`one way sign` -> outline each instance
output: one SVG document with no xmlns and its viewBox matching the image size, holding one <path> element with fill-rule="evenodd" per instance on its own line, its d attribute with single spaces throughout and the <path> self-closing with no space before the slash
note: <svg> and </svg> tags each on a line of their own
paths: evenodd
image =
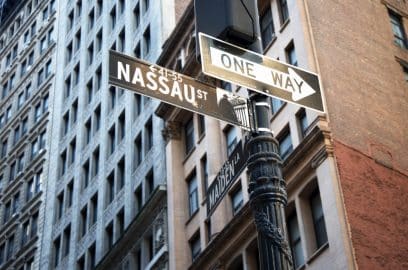
<svg viewBox="0 0 408 270">
<path fill-rule="evenodd" d="M 283 63 L 214 38 L 205 34 L 201 33 L 199 35 L 203 72 L 208 75 L 248 88 L 255 91 L 321 112 L 324 112 L 323 100 L 318 76 L 312 72 L 306 71 L 297 67 Z"/>
</svg>

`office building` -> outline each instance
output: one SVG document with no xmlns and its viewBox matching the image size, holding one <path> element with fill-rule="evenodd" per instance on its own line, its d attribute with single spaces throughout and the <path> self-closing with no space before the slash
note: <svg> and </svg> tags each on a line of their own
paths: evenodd
<svg viewBox="0 0 408 270">
<path fill-rule="evenodd" d="M 51 101 L 54 97 L 55 81 L 56 49 L 56 1 L 0 1 L 0 79 L 1 83 L 0 116 L 0 138 L 1 143 L 0 170 L 0 269 L 38 269 L 41 241 L 43 234 L 43 222 L 46 215 L 44 205 L 47 194 L 47 182 L 51 180 L 48 175 L 52 124 L 51 117 L 53 106 Z"/>
<path fill-rule="evenodd" d="M 286 225 L 295 269 L 402 269 L 406 263 L 407 240 L 403 232 L 407 212 L 405 205 L 408 161 L 406 151 L 407 126 L 404 117 L 407 113 L 407 45 L 405 30 L 407 23 L 407 5 L 400 1 L 341 1 L 258 1 L 264 55 L 318 73 L 321 79 L 327 112 L 323 114 L 272 98 L 270 102 L 272 114 L 270 126 L 279 143 L 288 195 L 288 204 L 286 208 Z M 208 200 L 208 189 L 237 145 L 245 140 L 245 133 L 240 129 L 219 121 L 161 103 L 156 113 L 165 120 L 168 210 L 169 260 L 170 269 L 259 269 L 256 229 L 248 202 L 248 178 L 245 172 L 234 182 L 212 214 L 207 214 Z M 195 60 L 194 10 L 191 3 L 164 45 L 159 64 L 245 96 L 247 89 L 211 78 L 202 74 L 200 65 Z"/>
</svg>

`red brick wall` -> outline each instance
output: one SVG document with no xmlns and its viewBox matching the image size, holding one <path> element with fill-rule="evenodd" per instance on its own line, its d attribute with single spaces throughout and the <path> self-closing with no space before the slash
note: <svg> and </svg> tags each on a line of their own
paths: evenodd
<svg viewBox="0 0 408 270">
<path fill-rule="evenodd" d="M 408 190 L 408 176 L 379 164 L 369 157 L 335 140 L 335 155 L 337 160 L 344 200 L 351 232 L 352 241 L 359 269 L 408 269 L 408 202 L 407 198 Z"/>
</svg>

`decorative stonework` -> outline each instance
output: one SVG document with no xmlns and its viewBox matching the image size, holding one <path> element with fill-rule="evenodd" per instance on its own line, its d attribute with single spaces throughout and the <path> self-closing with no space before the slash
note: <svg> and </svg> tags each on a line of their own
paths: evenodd
<svg viewBox="0 0 408 270">
<path fill-rule="evenodd" d="M 177 121 L 167 121 L 166 123 L 166 127 L 162 130 L 162 134 L 167 144 L 170 140 L 180 140 L 181 138 L 181 123 Z"/>
</svg>

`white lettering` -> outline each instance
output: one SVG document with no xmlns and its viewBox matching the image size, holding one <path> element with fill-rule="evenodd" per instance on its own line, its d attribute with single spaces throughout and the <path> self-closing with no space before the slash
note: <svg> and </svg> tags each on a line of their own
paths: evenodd
<svg viewBox="0 0 408 270">
<path fill-rule="evenodd" d="M 123 75 L 125 81 L 129 82 L 130 79 L 129 64 L 126 64 L 126 68 L 124 67 L 122 62 L 118 61 L 117 72 L 118 70 L 118 76 L 117 76 L 119 80 L 121 80 Z"/>
</svg>

